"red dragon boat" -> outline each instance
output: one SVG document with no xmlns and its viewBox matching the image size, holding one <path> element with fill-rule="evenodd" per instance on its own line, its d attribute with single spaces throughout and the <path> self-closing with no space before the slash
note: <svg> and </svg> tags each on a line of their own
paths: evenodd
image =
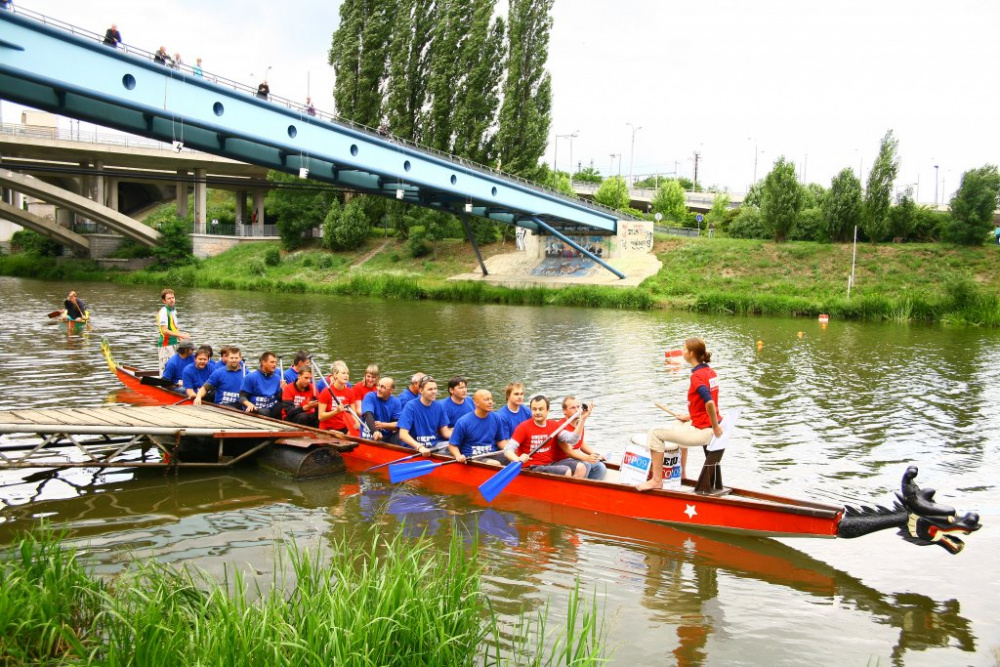
<svg viewBox="0 0 1000 667">
<path fill-rule="evenodd" d="M 918 545 L 936 544 L 955 554 L 965 546 L 960 537 L 980 529 L 979 515 L 973 512 L 959 516 L 954 508 L 934 502 L 934 489 L 922 489 L 914 482 L 918 469 L 911 465 L 904 474 L 897 500 L 891 508 L 838 506 L 721 485 L 720 452 L 707 452 L 706 464 L 698 481 L 684 480 L 681 489 L 638 492 L 634 488 L 611 481 L 578 480 L 525 470 L 514 477 L 504 489 L 504 494 L 552 503 L 576 510 L 596 512 L 682 528 L 710 529 L 753 536 L 851 538 L 895 527 L 905 539 Z M 342 454 L 348 469 L 363 473 L 373 466 L 383 466 L 413 454 L 411 448 L 347 436 L 338 436 L 358 444 L 352 451 Z M 152 400 L 167 404 L 183 400 L 181 394 L 151 380 L 156 374 L 116 363 L 105 340 L 101 347 L 110 368 L 125 386 Z M 439 465 L 432 473 L 434 478 L 474 489 L 498 474 L 498 467 L 473 461 L 463 465 Z M 451 458 L 432 454 L 431 459 L 441 463 L 454 462 Z M 610 478 L 616 479 L 618 466 L 609 463 Z"/>
</svg>

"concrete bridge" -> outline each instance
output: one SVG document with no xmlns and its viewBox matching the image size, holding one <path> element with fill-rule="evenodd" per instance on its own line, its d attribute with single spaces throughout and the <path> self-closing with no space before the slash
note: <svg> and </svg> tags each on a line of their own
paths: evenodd
<svg viewBox="0 0 1000 667">
<path fill-rule="evenodd" d="M 705 213 L 711 209 L 717 193 L 705 192 L 685 192 L 685 204 L 689 211 Z M 636 188 L 628 188 L 630 206 L 634 209 L 646 212 L 656 193 L 656 189 Z M 591 199 L 601 185 L 575 181 L 572 185 L 575 193 L 584 198 Z M 726 193 L 730 198 L 729 209 L 737 209 L 742 203 L 745 193 Z"/>
</svg>

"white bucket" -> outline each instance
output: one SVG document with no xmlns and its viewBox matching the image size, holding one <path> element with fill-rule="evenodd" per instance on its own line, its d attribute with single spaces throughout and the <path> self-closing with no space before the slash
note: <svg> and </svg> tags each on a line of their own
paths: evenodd
<svg viewBox="0 0 1000 667">
<path fill-rule="evenodd" d="M 651 461 L 648 448 L 643 444 L 646 440 L 646 434 L 633 435 L 630 443 L 625 450 L 620 469 L 620 483 L 633 486 L 643 483 L 649 478 Z M 663 481 L 661 489 L 677 489 L 681 488 L 682 473 L 680 459 L 680 449 L 670 452 L 666 452 L 664 456 Z"/>
</svg>

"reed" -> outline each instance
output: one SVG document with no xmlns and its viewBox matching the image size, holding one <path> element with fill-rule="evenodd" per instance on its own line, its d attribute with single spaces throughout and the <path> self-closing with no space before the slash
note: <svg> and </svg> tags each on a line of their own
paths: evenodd
<svg viewBox="0 0 1000 667">
<path fill-rule="evenodd" d="M 222 583 L 201 572 L 144 559 L 112 579 L 97 579 L 72 549 L 62 549 L 59 536 L 47 531 L 26 535 L 0 553 L 0 573 L 4 578 L 5 595 L 0 597 L 0 665 L 68 663 L 102 665 L 168 664 L 255 665 L 267 664 L 346 665 L 596 664 L 605 660 L 605 630 L 598 616 L 596 597 L 586 604 L 577 588 L 569 596 L 566 624 L 551 641 L 546 638 L 547 615 L 523 616 L 511 633 L 494 613 L 482 588 L 482 576 L 475 547 L 467 550 L 457 530 L 446 552 L 439 552 L 430 541 L 383 535 L 374 527 L 358 539 L 334 539 L 331 555 L 299 549 L 293 542 L 279 558 L 275 576 L 268 586 L 248 582 L 238 570 L 228 570 Z"/>
</svg>

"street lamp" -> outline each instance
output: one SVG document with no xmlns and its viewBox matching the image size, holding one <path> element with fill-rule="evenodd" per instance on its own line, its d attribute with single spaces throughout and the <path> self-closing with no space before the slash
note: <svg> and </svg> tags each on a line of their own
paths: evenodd
<svg viewBox="0 0 1000 667">
<path fill-rule="evenodd" d="M 937 208 L 938 204 L 938 189 L 939 179 L 938 181 L 939 165 L 934 164 L 935 174 L 935 196 L 934 200 L 935 208 Z"/>
<path fill-rule="evenodd" d="M 757 176 L 758 158 L 759 154 L 758 145 L 757 139 L 749 136 L 748 141 L 754 141 L 754 152 L 755 154 L 754 161 L 753 180 L 751 185 L 756 184 L 757 180 Z"/>
<path fill-rule="evenodd" d="M 632 123 L 628 122 L 625 124 L 632 128 L 630 156 L 629 183 L 629 187 L 633 186 L 632 185 L 633 170 L 634 148 L 634 143 L 635 135 L 638 131 L 642 129 L 642 126 L 635 127 Z"/>
<path fill-rule="evenodd" d="M 561 138 L 566 138 L 570 139 L 570 149 L 571 153 L 570 158 L 570 171 L 572 168 L 572 139 L 578 137 L 579 129 L 570 134 L 555 135 L 554 146 L 553 178 L 553 189 L 557 188 L 557 176 L 558 172 L 557 165 L 558 140 Z M 570 180 L 572 183 L 572 179 L 570 176 Z"/>
</svg>

